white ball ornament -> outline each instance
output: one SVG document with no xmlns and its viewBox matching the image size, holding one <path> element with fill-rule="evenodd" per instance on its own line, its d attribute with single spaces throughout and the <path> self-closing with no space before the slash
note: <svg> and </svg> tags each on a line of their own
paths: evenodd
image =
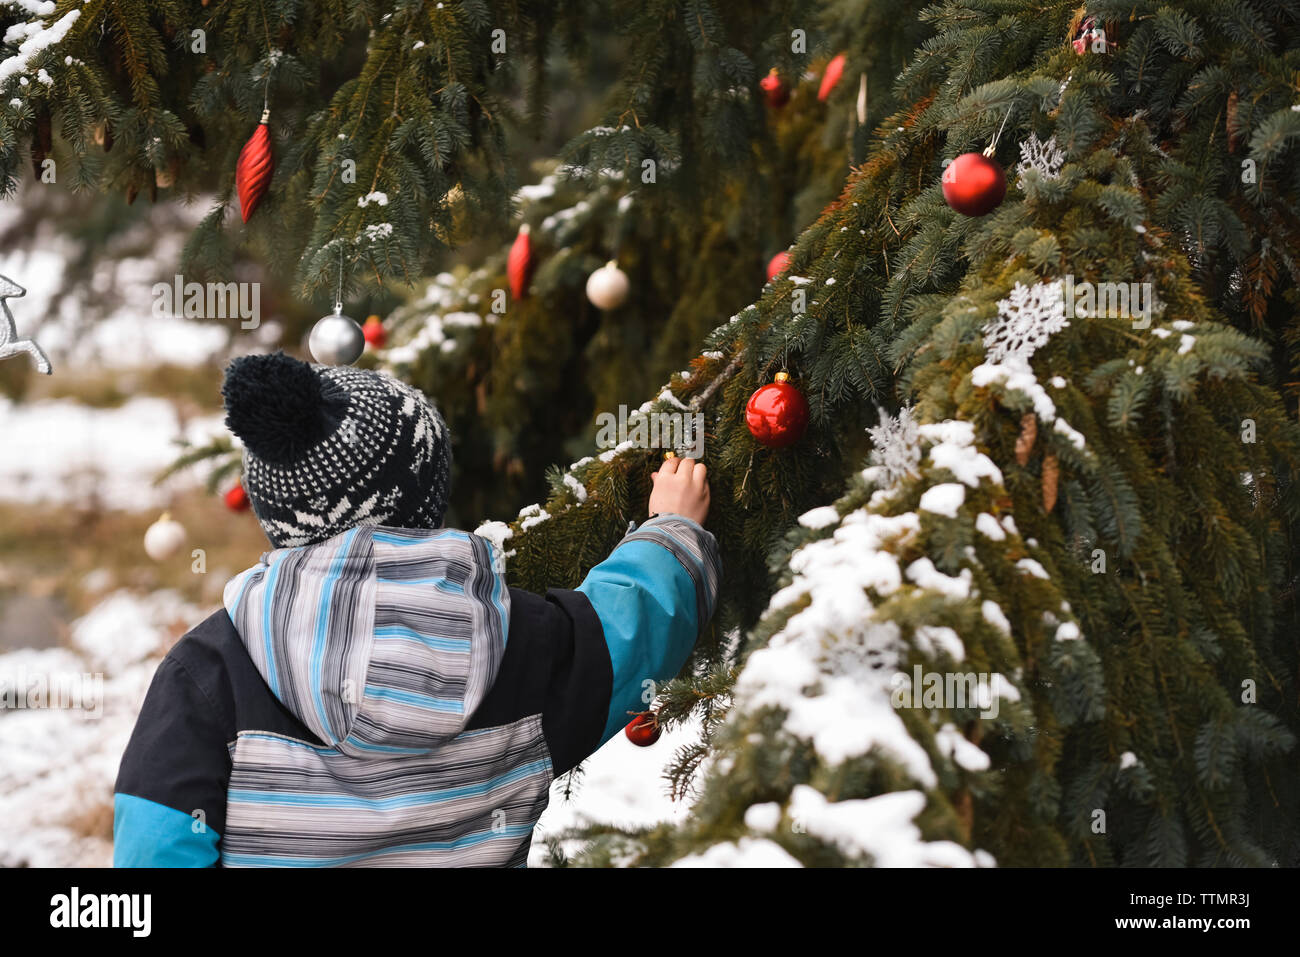
<svg viewBox="0 0 1300 957">
<path fill-rule="evenodd" d="M 187 538 L 187 533 L 184 527 L 164 512 L 161 517 L 147 529 L 143 539 L 144 548 L 149 557 L 155 561 L 162 562 L 174 557 L 184 545 Z"/>
<path fill-rule="evenodd" d="M 593 272 L 586 283 L 586 295 L 593 305 L 603 310 L 610 310 L 618 308 L 627 300 L 630 289 L 630 283 L 626 274 L 612 260 L 604 266 Z"/>
<path fill-rule="evenodd" d="M 334 313 L 319 319 L 310 333 L 309 348 L 314 359 L 321 364 L 335 366 L 353 364 L 362 354 L 365 347 L 364 331 L 356 321 L 342 313 L 341 305 L 336 305 Z"/>
</svg>

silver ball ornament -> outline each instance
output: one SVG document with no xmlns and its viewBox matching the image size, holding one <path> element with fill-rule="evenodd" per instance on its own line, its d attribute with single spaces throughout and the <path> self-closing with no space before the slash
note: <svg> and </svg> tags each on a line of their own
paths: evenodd
<svg viewBox="0 0 1300 957">
<path fill-rule="evenodd" d="M 321 364 L 335 366 L 352 364 L 362 355 L 365 345 L 364 332 L 356 321 L 342 313 L 340 307 L 336 307 L 335 312 L 318 320 L 310 333 L 309 348 L 314 359 Z"/>
</svg>

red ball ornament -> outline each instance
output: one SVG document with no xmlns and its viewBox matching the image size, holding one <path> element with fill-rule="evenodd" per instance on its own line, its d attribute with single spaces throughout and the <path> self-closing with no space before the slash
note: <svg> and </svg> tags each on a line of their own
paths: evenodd
<svg viewBox="0 0 1300 957">
<path fill-rule="evenodd" d="M 270 110 L 264 110 L 260 123 L 241 151 L 237 162 L 235 184 L 239 196 L 242 221 L 246 223 L 260 203 L 266 192 L 272 177 L 274 167 L 268 123 Z"/>
<path fill-rule="evenodd" d="M 625 737 L 634 744 L 641 747 L 647 747 L 653 744 L 660 738 L 662 731 L 658 723 L 656 715 L 652 712 L 645 712 L 634 717 L 625 727 Z"/>
<path fill-rule="evenodd" d="M 787 268 L 790 260 L 790 255 L 788 251 L 782 251 L 775 254 L 769 261 L 766 272 L 768 281 L 770 281 Z"/>
<path fill-rule="evenodd" d="M 828 63 L 824 71 L 818 94 L 819 101 L 825 101 L 829 96 L 841 78 L 846 62 L 846 54 L 839 54 L 832 58 Z"/>
<path fill-rule="evenodd" d="M 1006 175 L 1001 165 L 989 156 L 982 153 L 971 152 L 960 155 L 949 163 L 942 176 L 942 190 L 945 201 L 952 209 L 964 215 L 974 217 L 983 216 L 1001 204 L 1006 194 Z"/>
<path fill-rule="evenodd" d="M 237 482 L 236 485 L 229 489 L 224 496 L 224 501 L 227 507 L 232 511 L 243 511 L 249 508 L 250 504 L 246 491 L 242 485 L 242 482 Z"/>
<path fill-rule="evenodd" d="M 530 228 L 527 224 L 522 224 L 508 255 L 507 272 L 512 298 L 517 300 L 526 298 L 533 265 Z"/>
<path fill-rule="evenodd" d="M 770 448 L 779 448 L 791 445 L 803 435 L 809 421 L 809 411 L 807 402 L 801 391 L 789 381 L 789 374 L 780 371 L 775 377 L 775 381 L 759 388 L 751 397 L 746 406 L 746 424 L 752 435 L 762 444 Z"/>
<path fill-rule="evenodd" d="M 378 349 L 384 347 L 386 340 L 386 331 L 381 319 L 378 315 L 370 315 L 362 326 L 363 338 L 373 348 Z"/>
<path fill-rule="evenodd" d="M 760 86 L 764 93 L 768 106 L 777 109 L 784 107 L 790 99 L 790 92 L 789 88 L 780 75 L 776 68 L 772 68 L 769 72 L 760 82 Z"/>
</svg>

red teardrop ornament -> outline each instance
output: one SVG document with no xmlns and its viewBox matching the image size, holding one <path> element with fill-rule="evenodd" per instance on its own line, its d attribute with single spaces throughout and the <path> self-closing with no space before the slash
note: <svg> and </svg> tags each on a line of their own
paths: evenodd
<svg viewBox="0 0 1300 957">
<path fill-rule="evenodd" d="M 841 78 L 846 62 L 846 57 L 843 53 L 832 58 L 828 63 L 825 69 L 819 90 L 818 97 L 819 101 L 825 101 Z"/>
<path fill-rule="evenodd" d="M 523 224 L 508 254 L 507 271 L 512 298 L 517 300 L 526 298 L 533 265 L 530 231 L 529 225 Z"/>
<path fill-rule="evenodd" d="M 264 196 L 271 180 L 274 167 L 268 123 L 270 111 L 264 111 L 262 120 L 241 151 L 237 163 L 235 182 L 240 201 L 241 220 L 247 222 Z"/>
</svg>

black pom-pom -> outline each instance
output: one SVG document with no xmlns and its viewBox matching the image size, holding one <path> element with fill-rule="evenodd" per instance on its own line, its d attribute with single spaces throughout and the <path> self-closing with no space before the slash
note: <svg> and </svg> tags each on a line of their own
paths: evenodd
<svg viewBox="0 0 1300 957">
<path fill-rule="evenodd" d="M 340 410 L 334 409 L 335 402 L 325 396 L 321 378 L 311 365 L 279 352 L 267 355 L 254 355 L 235 358 L 228 365 L 222 389 L 226 412 L 225 424 L 255 456 L 270 463 L 286 463 L 296 459 L 329 434 L 338 424 Z"/>
</svg>

